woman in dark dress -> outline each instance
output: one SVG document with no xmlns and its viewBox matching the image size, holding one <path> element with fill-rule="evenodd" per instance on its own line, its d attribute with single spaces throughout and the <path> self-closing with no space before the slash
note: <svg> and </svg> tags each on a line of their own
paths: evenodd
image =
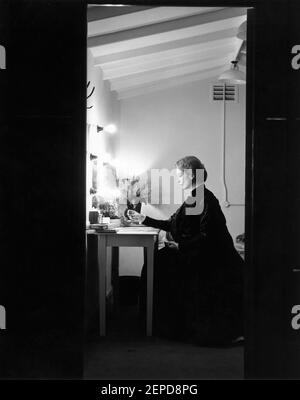
<svg viewBox="0 0 300 400">
<path fill-rule="evenodd" d="M 226 221 L 217 199 L 204 185 L 207 175 L 205 168 L 199 159 L 193 156 L 188 156 L 176 162 L 178 180 L 184 190 L 190 194 L 176 212 L 167 220 L 157 220 L 135 212 L 131 213 L 131 220 L 169 232 L 177 245 L 167 246 L 156 252 L 154 260 L 154 307 L 153 322 L 154 334 L 170 338 L 181 339 L 204 345 L 223 345 L 231 343 L 238 337 L 243 335 L 243 260 L 236 250 L 226 225 Z M 146 265 L 143 266 L 141 281 L 141 306 L 144 311 L 146 288 Z M 204 199 L 198 213 L 197 203 L 200 191 Z M 197 212 L 191 212 L 193 206 Z"/>
</svg>

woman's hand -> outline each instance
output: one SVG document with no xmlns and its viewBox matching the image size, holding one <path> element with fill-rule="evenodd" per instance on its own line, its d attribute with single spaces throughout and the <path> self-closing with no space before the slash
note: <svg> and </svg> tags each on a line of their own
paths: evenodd
<svg viewBox="0 0 300 400">
<path fill-rule="evenodd" d="M 127 214 L 131 221 L 137 223 L 141 224 L 144 220 L 145 220 L 146 216 L 137 212 L 133 210 L 128 210 Z"/>
<path fill-rule="evenodd" d="M 131 221 L 123 216 L 121 216 L 121 226 L 126 226 L 124 227 L 128 226 L 131 226 Z"/>
<path fill-rule="evenodd" d="M 172 248 L 176 249 L 174 248 L 178 249 L 178 243 L 173 241 L 166 241 L 164 242 L 166 247 Z"/>
</svg>

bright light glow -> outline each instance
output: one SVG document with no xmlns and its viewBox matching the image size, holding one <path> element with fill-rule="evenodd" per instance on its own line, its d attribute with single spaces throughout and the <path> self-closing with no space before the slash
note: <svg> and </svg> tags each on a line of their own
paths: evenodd
<svg viewBox="0 0 300 400">
<path fill-rule="evenodd" d="M 113 189 L 112 192 L 113 196 L 116 197 L 120 197 L 121 195 L 121 191 L 120 190 L 116 188 L 117 189 Z"/>
<path fill-rule="evenodd" d="M 111 134 L 113 134 L 117 132 L 117 128 L 115 124 L 109 124 L 105 126 L 104 129 L 107 132 Z"/>
<path fill-rule="evenodd" d="M 128 157 L 128 158 L 133 161 L 128 162 L 128 159 L 124 160 L 121 159 L 117 159 L 113 161 L 113 165 L 115 166 L 117 171 L 117 175 L 121 178 L 127 178 L 143 174 L 146 170 L 145 165 L 144 163 L 140 163 L 135 160 L 134 159 L 134 154 L 132 157 Z"/>
<path fill-rule="evenodd" d="M 103 163 L 110 163 L 112 159 L 112 156 L 108 153 L 103 153 L 101 158 L 102 158 Z"/>
<path fill-rule="evenodd" d="M 90 125 L 88 136 L 88 152 L 89 152 L 100 157 L 101 157 L 102 149 L 105 149 L 106 144 L 105 143 L 105 139 L 106 141 L 105 135 L 100 134 L 102 133 L 97 133 L 97 126 L 95 125 Z"/>
<path fill-rule="evenodd" d="M 118 189 L 110 189 L 112 188 L 103 187 L 98 191 L 99 195 L 105 199 L 106 200 L 114 199 L 114 198 L 119 196 L 120 195 L 120 191 L 119 193 Z"/>
<path fill-rule="evenodd" d="M 116 168 L 118 164 L 118 161 L 116 159 L 112 159 L 112 157 L 109 162 L 111 166 L 115 167 Z"/>
<path fill-rule="evenodd" d="M 110 190 L 104 187 L 99 190 L 98 191 L 99 195 L 104 198 L 105 198 L 105 199 L 110 197 L 111 193 Z"/>
</svg>

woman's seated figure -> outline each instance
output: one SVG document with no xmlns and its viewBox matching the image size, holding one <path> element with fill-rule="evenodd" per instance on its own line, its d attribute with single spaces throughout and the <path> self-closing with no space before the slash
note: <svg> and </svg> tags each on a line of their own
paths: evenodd
<svg viewBox="0 0 300 400">
<path fill-rule="evenodd" d="M 185 192 L 190 194 L 176 212 L 167 220 L 157 220 L 139 213 L 130 214 L 132 220 L 167 232 L 167 240 L 165 246 L 156 252 L 154 260 L 154 295 L 153 326 L 154 334 L 171 338 L 189 341 L 203 345 L 224 345 L 232 343 L 236 338 L 243 335 L 243 260 L 236 250 L 226 225 L 226 221 L 217 199 L 204 185 L 207 175 L 205 168 L 199 159 L 193 156 L 188 156 L 176 161 L 176 169 L 178 180 Z M 142 268 L 140 300 L 141 314 L 145 316 L 146 282 L 146 264 Z M 197 207 L 197 201 L 190 201 L 194 197 L 203 184 L 204 201 L 198 212 L 189 212 L 188 207 Z M 196 170 L 204 172 L 200 174 Z"/>
</svg>

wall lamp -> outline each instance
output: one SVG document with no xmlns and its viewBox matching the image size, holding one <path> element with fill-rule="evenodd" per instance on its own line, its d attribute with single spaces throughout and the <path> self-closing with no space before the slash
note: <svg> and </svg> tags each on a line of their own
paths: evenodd
<svg viewBox="0 0 300 400">
<path fill-rule="evenodd" d="M 108 132 L 108 133 L 112 134 L 116 132 L 117 130 L 117 129 L 116 125 L 112 124 L 109 124 L 103 127 L 98 125 L 97 126 L 97 133 L 98 133 L 102 131 Z"/>
<path fill-rule="evenodd" d="M 218 79 L 221 81 L 224 81 L 233 84 L 245 84 L 246 82 L 246 76 L 244 72 L 240 71 L 238 66 L 238 62 L 238 60 L 231 61 L 231 67 L 230 69 L 223 72 Z"/>
<path fill-rule="evenodd" d="M 219 76 L 218 80 L 231 84 L 246 84 L 246 74 L 242 71 L 239 70 L 238 62 L 239 64 L 239 62 L 243 63 L 242 60 L 246 53 L 246 42 L 244 39 L 241 44 L 236 57 L 235 60 L 231 61 L 231 67 L 230 69 L 225 71 Z M 243 59 L 244 62 L 244 57 Z"/>
</svg>

